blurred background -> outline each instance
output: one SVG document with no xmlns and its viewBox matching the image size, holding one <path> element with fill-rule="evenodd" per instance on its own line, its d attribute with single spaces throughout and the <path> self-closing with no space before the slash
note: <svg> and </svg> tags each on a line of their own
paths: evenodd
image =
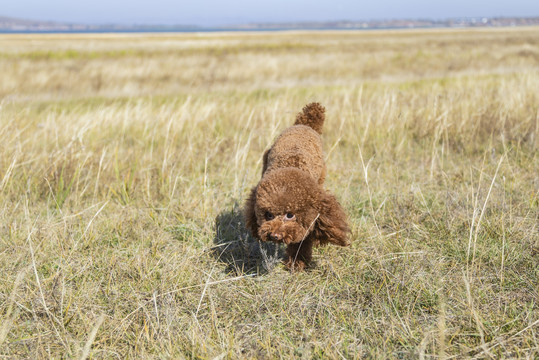
<svg viewBox="0 0 539 360">
<path fill-rule="evenodd" d="M 99 0 L 88 2 L 75 2 L 67 0 L 54 0 L 45 2 L 34 0 L 4 2 L 0 9 L 0 28 L 8 29 L 16 27 L 15 23 L 7 27 L 7 18 L 38 22 L 43 22 L 42 26 L 53 28 L 51 22 L 62 23 L 55 26 L 67 25 L 89 26 L 107 26 L 111 28 L 142 26 L 158 28 L 165 26 L 185 29 L 190 27 L 209 28 L 227 27 L 231 28 L 279 26 L 284 27 L 336 27 L 340 26 L 359 27 L 425 26 L 430 24 L 439 26 L 451 24 L 457 26 L 467 25 L 472 26 L 486 25 L 495 18 L 514 18 L 505 24 L 519 24 L 518 18 L 531 18 L 539 16 L 539 6 L 537 2 L 526 0 L 504 1 L 476 0 L 472 1 L 458 0 L 450 2 L 441 1 L 412 0 L 408 1 L 384 0 L 374 2 L 346 0 L 327 1 L 283 0 L 254 2 L 245 0 L 233 0 L 224 2 L 216 0 L 206 0 L 194 2 L 163 0 L 157 0 L 153 2 L 120 0 L 113 1 Z M 32 23 L 19 23 L 19 30 Z M 409 20 L 406 24 L 397 20 Z"/>
</svg>

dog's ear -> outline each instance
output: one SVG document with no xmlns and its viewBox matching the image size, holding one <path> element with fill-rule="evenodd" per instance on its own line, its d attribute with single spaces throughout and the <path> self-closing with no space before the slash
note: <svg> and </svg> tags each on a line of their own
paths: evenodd
<svg viewBox="0 0 539 360">
<path fill-rule="evenodd" d="M 322 190 L 320 202 L 319 216 L 315 224 L 313 231 L 315 237 L 319 240 L 321 244 L 330 243 L 341 246 L 346 246 L 351 245 L 348 236 L 350 230 L 346 220 L 346 215 L 342 207 L 333 195 Z"/>
<path fill-rule="evenodd" d="M 250 195 L 246 201 L 245 206 L 244 214 L 246 223 L 246 228 L 251 231 L 252 235 L 258 239 L 258 231 L 259 227 L 257 221 L 255 210 L 256 196 L 257 187 L 253 187 L 251 191 Z"/>
<path fill-rule="evenodd" d="M 268 158 L 270 150 L 271 149 L 269 149 L 265 151 L 263 155 L 263 161 L 262 176 L 265 173 L 268 165 Z"/>
</svg>

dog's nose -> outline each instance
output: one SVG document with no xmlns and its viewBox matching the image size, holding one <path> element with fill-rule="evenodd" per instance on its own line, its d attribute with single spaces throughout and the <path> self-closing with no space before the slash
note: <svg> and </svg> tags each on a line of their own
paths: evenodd
<svg viewBox="0 0 539 360">
<path fill-rule="evenodd" d="M 270 235 L 270 239 L 273 241 L 281 241 L 283 238 L 282 234 L 278 233 L 271 233 Z"/>
</svg>

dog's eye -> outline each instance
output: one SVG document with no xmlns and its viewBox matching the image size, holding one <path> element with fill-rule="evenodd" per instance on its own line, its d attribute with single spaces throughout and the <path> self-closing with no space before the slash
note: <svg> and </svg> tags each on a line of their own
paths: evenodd
<svg viewBox="0 0 539 360">
<path fill-rule="evenodd" d="M 295 219 L 295 215 L 292 213 L 288 212 L 287 214 L 286 212 L 285 219 L 286 220 L 291 220 Z"/>
<path fill-rule="evenodd" d="M 271 220 L 274 219 L 274 215 L 271 212 L 267 211 L 264 216 L 265 216 L 266 221 L 267 220 Z"/>
</svg>

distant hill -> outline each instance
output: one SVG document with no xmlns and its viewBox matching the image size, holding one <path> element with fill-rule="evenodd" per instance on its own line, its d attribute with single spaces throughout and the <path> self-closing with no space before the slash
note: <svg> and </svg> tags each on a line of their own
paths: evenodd
<svg viewBox="0 0 539 360">
<path fill-rule="evenodd" d="M 275 30 L 283 30 L 287 29 L 296 30 L 329 29 L 376 29 L 409 28 L 435 28 L 458 27 L 491 27 L 514 26 L 539 26 L 539 17 L 529 17 L 525 18 L 513 17 L 500 17 L 490 18 L 484 17 L 462 18 L 456 18 L 441 20 L 417 19 L 373 20 L 359 21 L 298 22 L 274 23 L 255 23 L 213 27 L 209 28 L 192 25 L 121 25 L 115 24 L 101 25 L 81 24 L 21 19 L 0 16 L 0 32 L 7 32 L 128 32 L 134 32 L 169 31 L 173 32 L 190 31 L 200 31 Z"/>
<path fill-rule="evenodd" d="M 47 21 L 40 21 L 23 19 L 15 18 L 0 16 L 0 29 L 5 30 L 14 30 L 12 31 L 21 30 L 33 30 L 40 31 L 38 30 L 57 29 L 69 29 L 71 25 L 57 22 Z"/>
<path fill-rule="evenodd" d="M 120 32 L 124 31 L 128 32 L 141 31 L 192 31 L 199 27 L 191 25 L 175 25 L 171 26 L 165 25 L 131 25 L 109 24 L 101 25 L 85 24 L 67 23 L 48 21 L 31 20 L 7 17 L 0 16 L 0 31 L 7 32 L 90 32 L 94 31 L 99 32 Z"/>
</svg>

